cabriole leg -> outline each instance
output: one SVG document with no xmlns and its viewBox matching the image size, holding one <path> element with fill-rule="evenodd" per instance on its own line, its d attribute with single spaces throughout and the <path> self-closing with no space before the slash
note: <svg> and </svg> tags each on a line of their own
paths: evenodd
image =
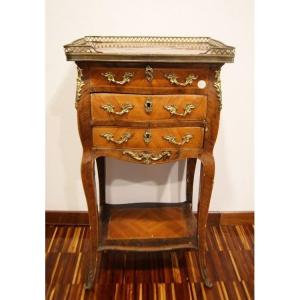
<svg viewBox="0 0 300 300">
<path fill-rule="evenodd" d="M 96 159 L 97 163 L 97 170 L 98 174 L 99 186 L 100 206 L 104 205 L 105 203 L 105 179 L 106 175 L 105 162 L 105 157 L 99 157 Z"/>
<path fill-rule="evenodd" d="M 211 153 L 203 153 L 200 157 L 201 163 L 200 184 L 200 188 L 198 204 L 198 233 L 199 253 L 200 273 L 206 287 L 210 288 L 212 287 L 212 283 L 208 277 L 206 263 L 206 255 L 205 251 L 206 239 L 206 226 L 209 206 L 213 185 L 215 167 L 214 158 Z"/>
<path fill-rule="evenodd" d="M 196 158 L 189 158 L 187 159 L 187 163 L 186 182 L 186 201 L 192 204 L 193 188 L 194 177 L 196 164 L 197 160 Z"/>
<path fill-rule="evenodd" d="M 89 247 L 87 255 L 85 275 L 85 289 L 91 289 L 93 288 L 96 275 L 97 267 L 99 256 L 97 251 L 99 236 L 99 217 L 95 184 L 94 164 L 94 160 L 90 153 L 84 153 L 82 158 L 81 169 L 81 173 L 82 181 L 87 203 L 88 208 L 90 229 L 89 242 Z"/>
</svg>

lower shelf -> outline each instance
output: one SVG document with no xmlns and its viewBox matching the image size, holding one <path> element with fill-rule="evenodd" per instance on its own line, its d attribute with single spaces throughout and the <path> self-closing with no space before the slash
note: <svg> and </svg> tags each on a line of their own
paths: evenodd
<svg viewBox="0 0 300 300">
<path fill-rule="evenodd" d="M 189 204 L 185 202 L 184 203 L 168 204 L 147 203 L 118 205 L 111 205 L 105 204 L 102 209 L 100 216 L 100 221 L 101 227 L 99 251 L 108 250 L 137 251 L 160 251 L 180 249 L 197 249 L 197 224 L 191 208 Z"/>
</svg>

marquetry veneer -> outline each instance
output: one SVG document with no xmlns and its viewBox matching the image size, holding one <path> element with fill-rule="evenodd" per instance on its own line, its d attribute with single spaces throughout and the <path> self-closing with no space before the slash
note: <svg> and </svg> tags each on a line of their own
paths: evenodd
<svg viewBox="0 0 300 300">
<path fill-rule="evenodd" d="M 83 148 L 83 152 L 81 168 L 82 180 L 88 206 L 90 229 L 90 248 L 88 253 L 86 271 L 86 288 L 92 288 L 96 276 L 97 266 L 103 250 L 138 251 L 158 251 L 180 249 L 192 249 L 199 250 L 199 262 L 201 274 L 206 286 L 212 287 L 207 275 L 205 255 L 206 224 L 214 174 L 213 148 L 217 137 L 222 100 L 220 76 L 220 68 L 226 62 L 233 62 L 235 49 L 210 38 L 124 37 L 85 37 L 65 46 L 67 59 L 75 61 L 78 68 L 76 102 L 79 132 Z M 108 205 L 105 201 L 105 157 L 111 157 L 131 162 L 149 165 L 187 159 L 187 188 L 185 201 L 177 204 L 156 204 L 144 203 L 140 204 Z M 199 196 L 197 219 L 193 216 L 192 209 L 193 178 L 197 159 L 201 160 L 201 186 Z M 100 198 L 98 203 L 96 193 L 94 167 L 96 161 L 98 171 Z"/>
<path fill-rule="evenodd" d="M 103 221 L 103 225 L 101 229 L 99 250 L 124 250 L 125 247 L 127 251 L 157 251 L 188 248 L 192 248 L 197 249 L 197 223 L 187 203 L 173 204 L 157 204 L 150 203 L 146 204 L 110 205 L 105 204 L 101 213 L 101 217 Z"/>
<path fill-rule="evenodd" d="M 137 122 L 164 121 L 176 121 L 185 120 L 204 121 L 206 117 L 207 107 L 207 95 L 151 95 L 123 94 L 109 93 L 111 94 L 101 93 L 93 93 L 91 96 L 91 105 L 92 121 L 99 121 L 105 120 L 110 121 L 133 121 Z M 195 106 L 191 113 L 184 116 L 173 114 L 165 108 L 174 105 L 178 108 L 178 113 L 184 112 L 185 107 L 190 104 Z M 125 105 L 131 104 L 134 108 L 129 108 L 129 112 L 119 115 L 109 113 L 102 107 L 109 104 L 114 107 L 116 111 L 120 112 Z M 145 103 L 149 100 L 153 110 L 148 114 L 145 110 Z"/>
</svg>

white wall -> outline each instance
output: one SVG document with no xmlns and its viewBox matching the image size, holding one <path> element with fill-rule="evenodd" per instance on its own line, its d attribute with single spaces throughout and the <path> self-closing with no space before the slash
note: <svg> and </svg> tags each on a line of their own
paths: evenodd
<svg viewBox="0 0 300 300">
<path fill-rule="evenodd" d="M 222 68 L 223 102 L 219 135 L 215 148 L 216 171 L 214 188 L 210 207 L 210 211 L 241 211 L 253 210 L 253 92 L 253 4 L 251 0 L 208 0 L 204 1 L 196 0 L 175 1 L 167 0 L 102 1 L 90 0 L 47 0 L 46 5 L 46 135 L 46 210 L 87 210 L 80 178 L 81 147 L 77 131 L 76 112 L 74 107 L 76 74 L 74 62 L 66 62 L 63 50 L 63 45 L 85 35 L 130 35 L 179 36 L 210 36 L 236 48 L 235 64 L 227 64 Z M 107 198 L 109 202 L 156 201 L 176 201 L 185 199 L 185 162 L 148 167 L 109 159 L 107 165 Z M 196 183 L 194 193 L 194 209 L 197 199 L 198 185 Z M 199 165 L 197 165 L 195 181 L 199 180 Z"/>
</svg>

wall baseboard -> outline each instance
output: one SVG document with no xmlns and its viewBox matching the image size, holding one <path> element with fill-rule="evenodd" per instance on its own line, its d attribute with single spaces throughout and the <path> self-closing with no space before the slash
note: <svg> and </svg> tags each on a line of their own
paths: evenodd
<svg viewBox="0 0 300 300">
<path fill-rule="evenodd" d="M 87 211 L 46 211 L 46 215 L 45 220 L 47 225 L 73 225 L 86 226 L 89 224 Z M 243 224 L 247 224 L 254 225 L 254 211 L 247 211 L 245 212 L 209 212 L 208 217 L 208 225 L 230 225 Z"/>
</svg>

